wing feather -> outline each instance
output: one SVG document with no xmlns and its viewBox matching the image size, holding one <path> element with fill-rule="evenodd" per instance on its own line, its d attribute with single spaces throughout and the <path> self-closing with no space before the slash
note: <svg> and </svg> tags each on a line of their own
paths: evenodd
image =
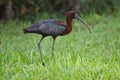
<svg viewBox="0 0 120 80">
<path fill-rule="evenodd" d="M 28 33 L 31 32 L 32 33 L 36 33 L 46 35 L 61 35 L 64 31 L 66 27 L 65 23 L 61 22 L 62 21 L 51 19 L 47 19 L 49 20 L 44 20 L 44 21 L 33 24 L 29 27 L 25 29 L 24 30 L 24 31 L 28 31 Z"/>
</svg>

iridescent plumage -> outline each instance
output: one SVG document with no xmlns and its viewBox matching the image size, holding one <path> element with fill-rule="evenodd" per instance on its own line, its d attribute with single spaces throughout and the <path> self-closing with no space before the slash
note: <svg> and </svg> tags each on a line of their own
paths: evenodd
<svg viewBox="0 0 120 80">
<path fill-rule="evenodd" d="M 63 22 L 59 20 L 51 19 L 44 20 L 42 21 L 31 25 L 30 27 L 23 29 L 24 33 L 35 33 L 43 35 L 42 36 L 42 37 L 39 42 L 38 45 L 39 50 L 40 52 L 42 64 L 43 65 L 45 66 L 45 63 L 44 63 L 42 54 L 41 49 L 41 45 L 40 45 L 43 39 L 47 36 L 52 36 L 53 38 L 52 53 L 53 57 L 54 56 L 53 52 L 54 50 L 54 46 L 56 37 L 59 36 L 65 35 L 70 33 L 72 29 L 72 20 L 75 18 L 80 20 L 89 30 L 91 33 L 91 29 L 90 28 L 85 21 L 81 18 L 73 11 L 68 11 L 66 15 L 66 23 Z"/>
<path fill-rule="evenodd" d="M 65 28 L 66 28 L 64 24 L 59 25 L 59 23 L 64 23 L 58 20 L 51 19 L 47 19 L 47 20 L 42 21 L 31 25 L 30 27 L 23 29 L 24 31 L 24 33 L 36 33 L 41 34 L 45 36 L 55 36 L 62 35 L 63 31 L 64 33 Z"/>
</svg>

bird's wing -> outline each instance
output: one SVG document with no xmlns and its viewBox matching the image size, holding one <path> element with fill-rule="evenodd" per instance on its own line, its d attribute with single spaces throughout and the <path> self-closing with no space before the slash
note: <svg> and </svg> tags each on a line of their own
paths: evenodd
<svg viewBox="0 0 120 80">
<path fill-rule="evenodd" d="M 39 25 L 39 32 L 46 35 L 61 35 L 64 31 L 66 27 L 66 25 L 62 22 L 58 20 L 56 20 L 52 19 L 44 23 L 41 23 L 40 27 Z"/>
<path fill-rule="evenodd" d="M 26 28 L 25 29 L 29 31 L 38 31 L 42 24 L 44 24 L 48 22 L 49 21 L 51 20 L 49 19 L 43 21 L 36 23 L 35 23 L 30 26 Z"/>
<path fill-rule="evenodd" d="M 28 32 L 29 33 L 36 33 L 46 35 L 51 35 L 52 36 L 57 35 L 61 35 L 64 31 L 66 27 L 65 23 L 58 20 L 50 19 L 45 20 L 34 24 L 33 24 L 29 27 L 24 29 L 24 31 Z"/>
</svg>

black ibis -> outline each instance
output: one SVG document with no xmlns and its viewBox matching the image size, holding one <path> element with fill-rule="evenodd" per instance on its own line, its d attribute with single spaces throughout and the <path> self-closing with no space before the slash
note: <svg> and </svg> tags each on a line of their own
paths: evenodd
<svg viewBox="0 0 120 80">
<path fill-rule="evenodd" d="M 43 35 L 42 36 L 42 37 L 39 42 L 38 45 L 38 46 L 40 53 L 42 64 L 44 67 L 45 65 L 45 63 L 44 63 L 42 54 L 41 49 L 41 45 L 40 45 L 43 39 L 48 36 L 52 36 L 53 40 L 52 49 L 52 56 L 54 56 L 53 51 L 54 53 L 54 49 L 55 39 L 58 37 L 56 36 L 61 36 L 66 35 L 70 33 L 72 29 L 72 21 L 73 19 L 77 19 L 81 21 L 88 29 L 90 32 L 91 34 L 91 29 L 88 25 L 83 19 L 79 17 L 77 13 L 73 11 L 68 11 L 66 14 L 66 23 L 59 20 L 54 19 L 50 19 L 44 20 L 42 21 L 31 25 L 30 27 L 26 28 L 23 29 L 24 33 L 35 33 Z"/>
</svg>

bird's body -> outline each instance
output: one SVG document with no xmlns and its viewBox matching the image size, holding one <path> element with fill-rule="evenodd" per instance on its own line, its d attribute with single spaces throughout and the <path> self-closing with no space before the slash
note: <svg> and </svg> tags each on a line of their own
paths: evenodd
<svg viewBox="0 0 120 80">
<path fill-rule="evenodd" d="M 66 27 L 65 23 L 58 20 L 52 19 L 48 19 L 34 24 L 33 24 L 29 27 L 24 29 L 24 33 L 36 33 L 46 36 L 52 36 L 65 35 L 63 34 L 67 26 Z"/>
<path fill-rule="evenodd" d="M 65 35 L 71 32 L 72 28 L 72 20 L 73 20 L 71 16 L 70 18 L 68 14 L 66 17 L 66 22 L 68 23 L 65 23 L 59 20 L 54 19 L 50 19 L 44 20 L 42 21 L 31 25 L 30 27 L 23 29 L 24 33 L 35 33 L 42 34 L 44 36 L 54 36 Z"/>
<path fill-rule="evenodd" d="M 72 28 L 72 22 L 73 18 L 79 19 L 84 25 L 85 23 L 85 25 L 90 31 L 91 33 L 91 31 L 86 22 L 81 19 L 76 13 L 72 11 L 68 11 L 66 15 L 66 23 L 63 22 L 59 20 L 54 19 L 50 19 L 44 20 L 42 21 L 31 25 L 30 27 L 23 29 L 24 33 L 34 33 L 41 34 L 42 35 L 42 39 L 41 37 L 39 44 L 38 42 L 38 46 L 40 53 L 43 66 L 44 64 L 45 66 L 42 56 L 41 48 L 39 47 L 41 47 L 40 44 L 42 41 L 44 37 L 48 36 L 52 36 L 53 38 L 52 54 L 54 57 L 53 53 L 54 49 L 54 45 L 56 37 L 59 36 L 65 35 L 71 32 Z"/>
</svg>

